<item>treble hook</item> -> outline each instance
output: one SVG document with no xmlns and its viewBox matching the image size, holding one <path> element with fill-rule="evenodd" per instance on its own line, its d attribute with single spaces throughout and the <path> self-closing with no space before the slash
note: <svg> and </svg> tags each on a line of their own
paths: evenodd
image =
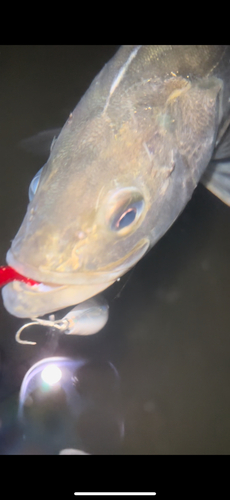
<svg viewBox="0 0 230 500">
<path fill-rule="evenodd" d="M 20 327 L 15 336 L 15 340 L 20 344 L 35 345 L 38 343 L 36 342 L 26 340 L 22 340 L 20 337 L 22 331 L 26 328 L 30 326 L 35 325 L 50 326 L 48 327 L 59 329 L 57 330 L 63 331 L 67 330 L 69 321 L 66 319 L 59 320 L 55 321 L 49 320 L 45 320 L 38 318 L 30 318 L 34 321 L 25 324 L 21 327 Z"/>
</svg>

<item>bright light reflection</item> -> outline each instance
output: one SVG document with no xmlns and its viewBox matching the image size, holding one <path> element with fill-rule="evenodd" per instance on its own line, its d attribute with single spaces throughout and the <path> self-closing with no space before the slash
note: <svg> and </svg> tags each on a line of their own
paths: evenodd
<svg viewBox="0 0 230 500">
<path fill-rule="evenodd" d="M 44 382 L 51 386 L 55 384 L 61 379 L 62 375 L 60 368 L 59 368 L 55 365 L 49 365 L 43 369 L 41 373 L 41 377 Z"/>
</svg>

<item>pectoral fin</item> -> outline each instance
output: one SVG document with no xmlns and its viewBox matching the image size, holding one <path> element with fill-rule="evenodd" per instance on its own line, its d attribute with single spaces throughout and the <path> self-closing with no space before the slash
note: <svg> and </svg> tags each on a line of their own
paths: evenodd
<svg viewBox="0 0 230 500">
<path fill-rule="evenodd" d="M 230 159 L 230 125 L 228 122 L 228 126 L 225 130 L 225 131 L 218 144 L 214 151 L 213 157 L 212 158 L 213 160 L 217 160 Z M 230 117 L 229 120 L 230 122 Z"/>
<path fill-rule="evenodd" d="M 203 175 L 201 179 L 202 184 L 210 191 L 215 195 L 223 202 L 229 206 L 230 206 L 230 160 L 228 161 L 211 161 L 207 169 Z"/>
</svg>

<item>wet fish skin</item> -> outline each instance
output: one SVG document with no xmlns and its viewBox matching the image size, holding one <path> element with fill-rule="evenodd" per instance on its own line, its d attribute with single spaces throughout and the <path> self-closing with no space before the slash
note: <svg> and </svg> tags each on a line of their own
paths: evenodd
<svg viewBox="0 0 230 500">
<path fill-rule="evenodd" d="M 168 229 L 186 205 L 211 158 L 216 144 L 226 129 L 230 114 L 230 46 L 124 46 L 103 68 L 70 116 L 54 144 L 49 158 L 42 172 L 38 188 L 28 207 L 27 213 L 7 255 L 7 262 L 19 272 L 35 280 L 63 286 L 45 293 L 36 289 L 30 289 L 24 284 L 12 283 L 3 288 L 4 305 L 12 314 L 28 317 L 45 314 L 63 307 L 83 301 L 104 289 L 136 263 L 144 254 Z M 133 222 L 120 230 L 116 230 L 116 226 L 124 213 L 134 207 L 137 214 Z"/>
</svg>

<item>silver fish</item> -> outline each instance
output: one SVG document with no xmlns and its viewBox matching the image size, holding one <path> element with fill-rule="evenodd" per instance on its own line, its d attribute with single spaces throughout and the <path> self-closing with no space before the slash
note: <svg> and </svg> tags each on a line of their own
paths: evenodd
<svg viewBox="0 0 230 500">
<path fill-rule="evenodd" d="M 230 157 L 229 137 L 230 109 L 230 46 L 163 46 L 123 46 L 103 68 L 71 114 L 58 137 L 54 140 L 48 161 L 32 182 L 30 190 L 30 202 L 24 219 L 7 255 L 7 263 L 20 273 L 42 283 L 32 287 L 24 283 L 15 281 L 5 286 L 2 291 L 5 308 L 14 316 L 34 318 L 86 300 L 104 290 L 139 261 L 142 257 L 166 232 L 186 205 L 201 178 L 206 186 L 230 205 L 230 164 L 221 162 L 222 157 Z M 202 177 L 208 166 L 207 173 Z"/>
</svg>

